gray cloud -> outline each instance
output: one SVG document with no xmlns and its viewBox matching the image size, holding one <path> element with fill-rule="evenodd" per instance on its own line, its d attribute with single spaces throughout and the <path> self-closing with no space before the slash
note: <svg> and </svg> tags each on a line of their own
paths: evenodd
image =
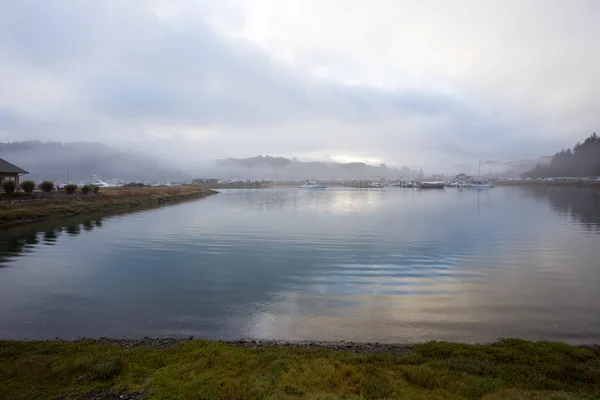
<svg viewBox="0 0 600 400">
<path fill-rule="evenodd" d="M 249 156 L 260 153 L 307 156 L 328 154 L 386 160 L 391 163 L 440 167 L 481 157 L 507 159 L 546 154 L 588 132 L 574 132 L 563 138 L 570 124 L 560 123 L 542 144 L 535 146 L 553 118 L 509 101 L 499 86 L 498 98 L 490 97 L 488 81 L 483 96 L 471 87 L 481 81 L 479 75 L 472 82 L 454 81 L 449 90 L 443 85 L 383 85 L 366 81 L 350 82 L 363 65 L 339 49 L 311 47 L 311 40 L 294 46 L 295 62 L 280 61 L 279 52 L 237 32 L 249 23 L 239 2 L 142 2 L 58 0 L 54 2 L 24 1 L 6 3 L 0 18 L 0 140 L 99 140 L 118 145 L 131 145 L 160 156 L 181 160 L 205 157 Z M 329 76 L 314 76 L 311 65 L 326 64 Z M 388 68 L 375 54 L 371 59 L 372 64 Z M 225 20 L 232 25 L 224 28 L 213 21 Z M 581 115 L 571 108 L 572 119 Z M 409 71 L 401 81 L 410 81 Z"/>
</svg>

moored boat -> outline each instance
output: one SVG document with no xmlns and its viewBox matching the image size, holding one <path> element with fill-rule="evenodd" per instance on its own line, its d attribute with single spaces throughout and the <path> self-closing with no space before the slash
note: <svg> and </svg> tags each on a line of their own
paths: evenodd
<svg viewBox="0 0 600 400">
<path fill-rule="evenodd" d="M 311 180 L 307 181 L 303 184 L 298 187 L 300 188 L 319 189 L 327 188 L 326 187 L 326 186 L 314 180 Z"/>
<path fill-rule="evenodd" d="M 445 183 L 443 182 L 421 182 L 420 184 L 420 188 L 423 189 L 444 189 Z"/>
</svg>

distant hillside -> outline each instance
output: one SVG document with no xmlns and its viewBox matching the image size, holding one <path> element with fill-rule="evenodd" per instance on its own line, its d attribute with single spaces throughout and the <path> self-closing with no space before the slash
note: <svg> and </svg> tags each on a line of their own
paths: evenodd
<svg viewBox="0 0 600 400">
<path fill-rule="evenodd" d="M 236 175 L 247 178 L 269 178 L 281 180 L 290 180 L 311 178 L 328 179 L 337 179 L 388 178 L 413 177 L 413 171 L 406 167 L 400 168 L 391 168 L 383 164 L 379 166 L 373 166 L 360 162 L 347 163 L 329 162 L 303 162 L 282 157 L 262 156 L 250 157 L 252 158 L 237 159 L 233 158 L 216 160 L 216 172 L 219 177 Z M 414 172 L 417 177 L 418 172 Z"/>
<path fill-rule="evenodd" d="M 105 179 L 146 180 L 180 179 L 185 176 L 182 171 L 162 165 L 150 157 L 124 151 L 98 143 L 84 143 L 80 142 L 72 143 L 29 141 L 24 142 L 0 143 L 0 157 L 30 172 L 28 178 L 35 180 L 44 179 L 63 181 L 68 177 L 72 180 L 91 180 L 94 174 Z"/>
<path fill-rule="evenodd" d="M 505 164 L 509 166 L 509 168 L 506 172 L 506 175 L 516 177 L 521 175 L 531 170 L 537 165 L 547 165 L 553 157 L 549 156 L 543 156 L 536 159 L 528 159 L 516 161 L 508 162 Z"/>
<path fill-rule="evenodd" d="M 482 175 L 488 175 L 489 172 L 492 176 L 504 176 L 517 177 L 528 171 L 529 171 L 539 164 L 545 165 L 550 162 L 551 156 L 544 156 L 536 159 L 526 159 L 515 161 L 506 161 L 486 160 L 481 162 L 481 168 L 479 172 L 479 163 L 467 164 L 458 164 L 453 167 L 459 172 L 465 173 L 469 175 L 477 175 L 480 171 Z"/>
<path fill-rule="evenodd" d="M 562 150 L 556 153 L 547 165 L 538 164 L 524 175 L 533 178 L 558 177 L 581 177 L 600 176 L 600 137 L 594 133 L 582 143 L 578 142 L 573 149 Z"/>
</svg>

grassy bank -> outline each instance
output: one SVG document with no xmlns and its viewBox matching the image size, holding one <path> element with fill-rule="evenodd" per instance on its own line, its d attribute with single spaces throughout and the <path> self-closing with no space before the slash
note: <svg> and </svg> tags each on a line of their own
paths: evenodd
<svg viewBox="0 0 600 400">
<path fill-rule="evenodd" d="M 65 342 L 0 342 L 0 399 L 101 399 L 116 394 L 125 398 L 164 399 L 484 399 L 588 399 L 600 397 L 600 349 L 575 347 L 556 343 L 535 343 L 511 339 L 487 345 L 470 345 L 433 342 L 414 346 L 402 354 L 383 353 L 366 355 L 326 349 L 306 349 L 275 347 L 249 348 L 224 343 L 196 340 L 184 341 L 165 349 L 142 347 L 129 348 L 119 345 L 102 344 L 93 341 Z"/>
<path fill-rule="evenodd" d="M 101 193 L 93 195 L 75 194 L 71 196 L 52 198 L 44 198 L 27 201 L 4 202 L 0 204 L 0 227 L 25 222 L 29 222 L 58 217 L 66 217 L 83 214 L 108 212 L 123 209 L 180 201 L 207 196 L 217 192 L 198 186 L 184 186 L 182 187 L 159 187 L 102 189 Z"/>
</svg>

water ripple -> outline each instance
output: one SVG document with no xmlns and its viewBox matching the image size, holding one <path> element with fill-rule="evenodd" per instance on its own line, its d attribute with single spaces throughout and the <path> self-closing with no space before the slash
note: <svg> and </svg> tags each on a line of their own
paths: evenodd
<svg viewBox="0 0 600 400">
<path fill-rule="evenodd" d="M 190 335 L 217 338 L 257 337 L 283 339 L 414 341 L 434 339 L 482 341 L 508 336 L 586 343 L 596 341 L 600 326 L 600 304 L 597 300 L 600 221 L 600 213 L 592 195 L 585 190 L 536 192 L 518 188 L 497 188 L 485 193 L 463 191 L 421 192 L 398 190 L 331 190 L 309 192 L 293 189 L 233 190 L 201 200 L 128 215 L 74 218 L 0 232 L 0 338 L 38 338 L 92 336 Z"/>
</svg>

